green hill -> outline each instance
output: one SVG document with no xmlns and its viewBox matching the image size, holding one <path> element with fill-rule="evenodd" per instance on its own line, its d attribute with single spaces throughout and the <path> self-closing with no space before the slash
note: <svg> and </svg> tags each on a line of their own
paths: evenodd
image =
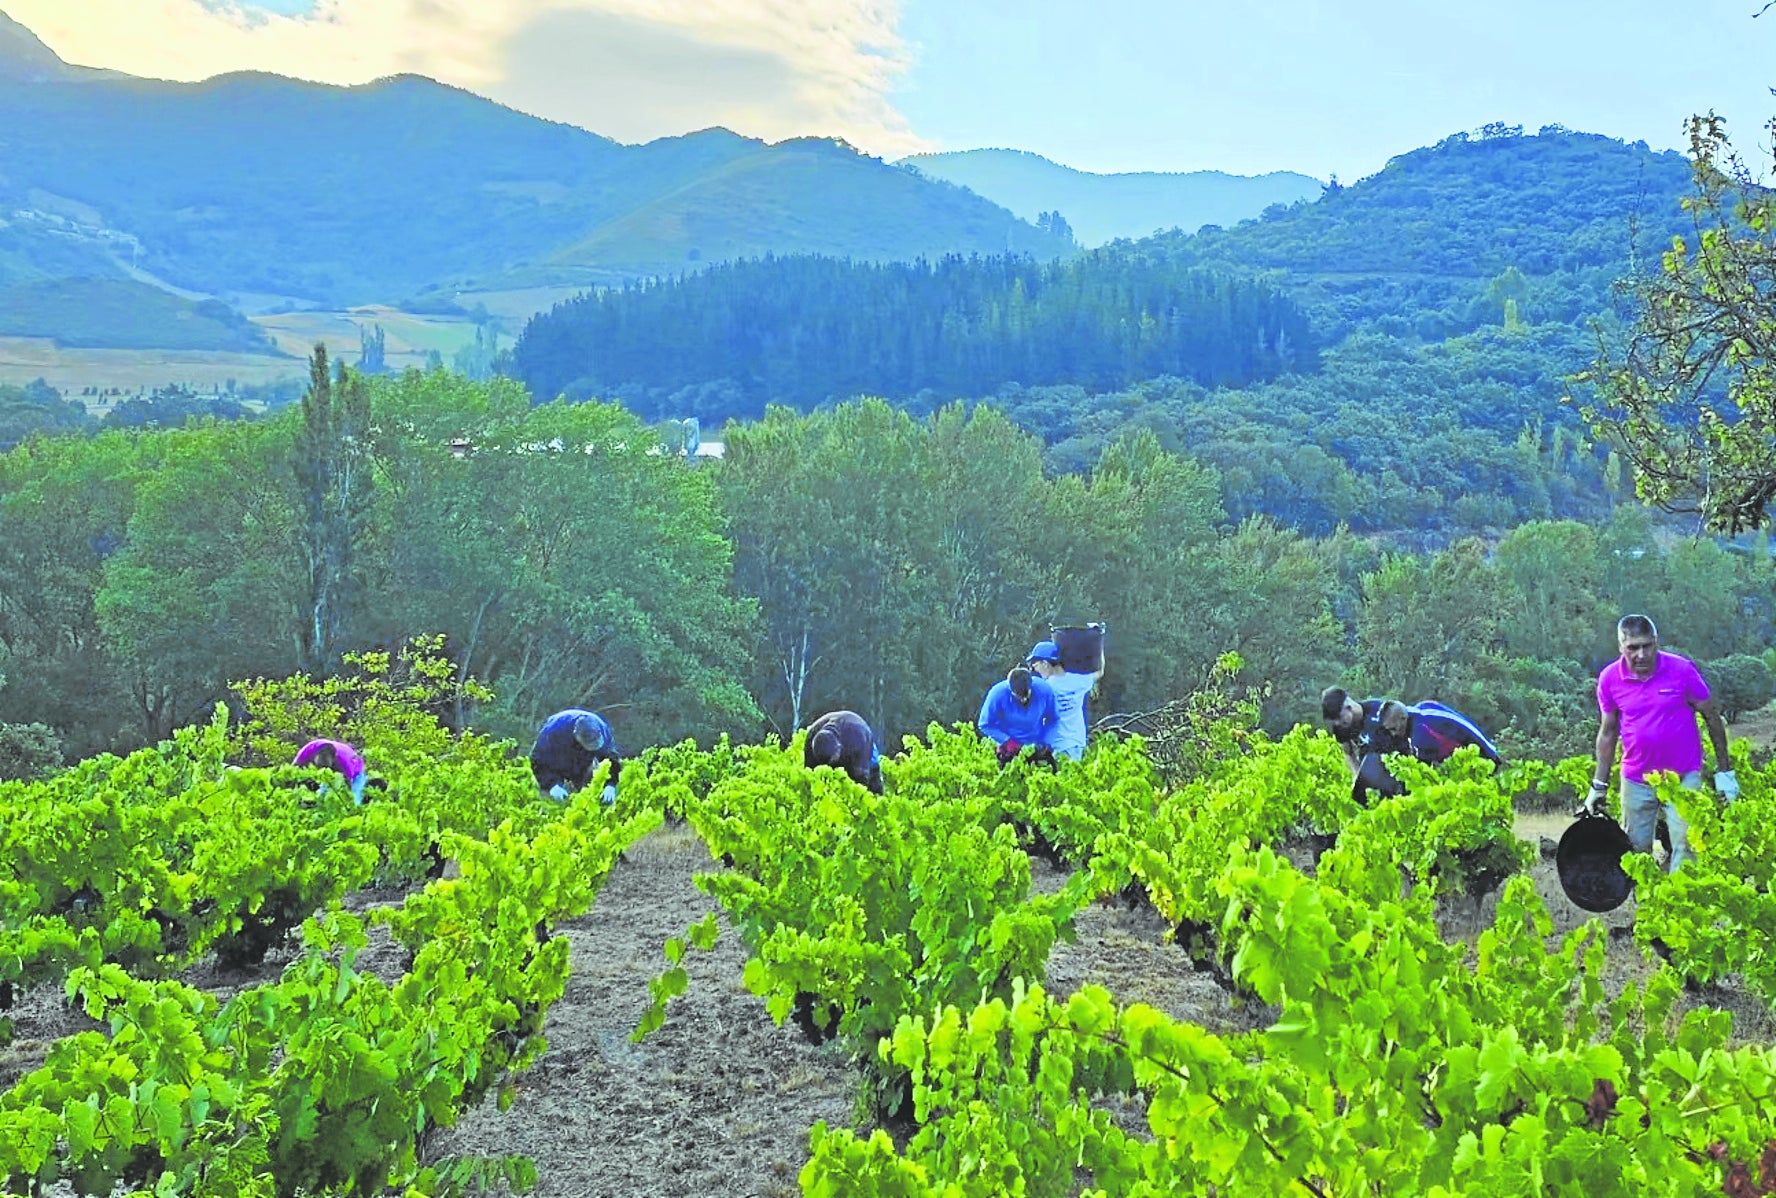
<svg viewBox="0 0 1776 1198">
<path fill-rule="evenodd" d="M 1683 156 L 1554 128 L 1533 136 L 1495 129 L 1398 156 L 1374 176 L 1233 226 L 1114 242 L 1045 269 L 1007 258 L 904 276 L 840 262 L 779 258 L 654 286 L 592 295 L 532 321 L 513 350 L 511 371 L 541 393 L 616 395 L 651 417 L 697 415 L 707 426 L 754 416 L 767 400 L 807 405 L 866 390 L 920 411 L 956 395 L 990 401 L 1047 441 L 1050 469 L 1081 470 L 1132 429 L 1219 468 L 1227 510 L 1327 533 L 1338 525 L 1438 537 L 1541 518 L 1603 519 L 1619 495 L 1620 477 L 1562 399 L 1597 349 L 1591 321 L 1614 304 L 1613 284 L 1680 230 L 1691 173 Z M 1260 352 L 1248 361 L 1215 356 L 1242 342 Z"/>
<path fill-rule="evenodd" d="M 575 385 L 668 402 L 681 390 L 706 419 L 742 413 L 771 397 L 806 405 L 861 390 L 905 399 L 929 388 L 945 395 L 986 395 L 1008 384 L 1121 388 L 1136 380 L 1148 347 L 1183 335 L 1183 326 L 1211 311 L 1172 290 L 1198 278 L 1259 280 L 1291 301 L 1285 341 L 1296 348 L 1336 344 L 1358 328 L 1426 344 L 1506 323 L 1579 325 L 1611 304 L 1611 284 L 1630 270 L 1636 229 L 1644 244 L 1662 245 L 1683 220 L 1679 202 L 1690 176 L 1683 156 L 1552 128 L 1534 137 L 1494 130 L 1484 137 L 1457 136 L 1393 159 L 1376 175 L 1313 200 L 1268 207 L 1257 221 L 1114 243 L 1080 254 L 1052 277 L 1009 259 L 989 264 L 985 277 L 954 268 L 903 275 L 782 255 L 747 270 L 712 272 L 664 288 L 628 289 L 563 306 L 531 323 L 515 349 L 514 370 L 545 395 Z M 704 241 L 744 255 L 746 244 L 716 241 L 685 215 L 696 202 L 682 195 L 599 231 L 611 248 L 574 247 L 591 257 L 617 253 L 621 242 Z M 754 209 L 778 202 L 770 188 L 791 175 L 782 164 L 754 174 L 742 159 L 722 171 L 761 184 L 747 194 Z M 1199 371 L 1195 357 L 1151 369 L 1218 386 L 1265 375 L 1265 370 Z M 1307 374 L 1315 356 L 1280 353 L 1268 365 Z M 1035 319 L 1036 287 L 1072 297 Z M 1565 348 L 1537 379 L 1555 379 L 1576 367 Z M 1042 352 L 997 354 L 1000 343 L 1021 345 L 1033 334 Z M 1119 348 L 1105 356 L 1096 339 L 1114 325 Z M 1541 413 L 1513 410 L 1508 433 Z M 1235 305 L 1249 302 L 1241 284 L 1229 292 Z M 969 361 L 965 371 L 949 358 L 960 351 Z M 1313 327 L 1295 319 L 1298 303 Z"/>
<path fill-rule="evenodd" d="M 954 252 L 958 240 L 974 249 L 1052 256 L 1069 246 L 994 205 L 984 204 L 961 188 L 930 182 L 910 172 L 892 170 L 831 140 L 804 138 L 767 146 L 749 143 L 745 153 L 728 158 L 680 186 L 596 228 L 588 236 L 556 251 L 540 266 L 512 273 L 527 282 L 540 282 L 565 268 L 586 270 L 589 281 L 605 281 L 596 276 L 662 274 L 710 263 L 786 252 L 780 229 L 794 228 L 799 252 L 874 261 L 902 261 Z"/>
<path fill-rule="evenodd" d="M 268 354 L 280 352 L 261 329 L 219 300 L 192 301 L 135 280 L 74 278 L 0 284 L 0 336 L 48 338 L 67 348 L 90 348 L 222 351 Z"/>
<path fill-rule="evenodd" d="M 1390 333 L 1432 340 L 1502 321 L 1504 300 L 1513 299 L 1522 320 L 1574 322 L 1611 306 L 1611 285 L 1630 271 L 1636 254 L 1655 263 L 1672 234 L 1687 227 L 1678 202 L 1690 189 L 1690 169 L 1683 155 L 1550 126 L 1535 136 L 1493 127 L 1480 136 L 1459 135 L 1391 159 L 1379 173 L 1310 201 L 1267 209 L 1258 220 L 1230 228 L 1158 235 L 1129 250 L 1183 264 L 1247 272 L 1275 272 L 1311 308 L 1325 333 L 1334 338 L 1367 321 Z"/>
<path fill-rule="evenodd" d="M 1093 173 L 1072 169 L 1030 152 L 1005 149 L 980 149 L 913 156 L 900 161 L 926 176 L 964 186 L 1034 223 L 1043 212 L 1060 211 L 1081 244 L 1093 247 L 1118 238 L 1139 238 L 1167 228 L 1193 231 L 1206 224 L 1229 225 L 1255 216 L 1273 203 L 1287 204 L 1319 195 L 1321 181 L 1290 171 L 1252 177 L 1231 175 L 1220 171 Z"/>
</svg>

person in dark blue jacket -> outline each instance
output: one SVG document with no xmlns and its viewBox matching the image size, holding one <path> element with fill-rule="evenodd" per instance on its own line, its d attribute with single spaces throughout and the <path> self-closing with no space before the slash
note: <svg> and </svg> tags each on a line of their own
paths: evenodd
<svg viewBox="0 0 1776 1198">
<path fill-rule="evenodd" d="M 1052 760 L 1052 752 L 1047 745 L 1048 734 L 1058 720 L 1054 690 L 1045 680 L 1033 676 L 1028 668 L 1020 666 L 1010 671 L 1005 679 L 998 682 L 987 692 L 977 719 L 977 727 L 982 734 L 995 743 L 1000 764 L 1006 764 L 1015 759 L 1026 746 L 1031 748 L 1033 757 L 1040 755 Z"/>
<path fill-rule="evenodd" d="M 1502 757 L 1490 739 L 1467 717 L 1441 703 L 1431 700 L 1423 700 L 1406 708 L 1407 736 L 1412 754 L 1419 760 L 1434 763 L 1446 760 L 1462 747 L 1472 745 L 1478 748 L 1482 756 L 1494 763 L 1495 768 L 1504 764 Z"/>
<path fill-rule="evenodd" d="M 1403 704 L 1383 699 L 1357 700 L 1340 687 L 1330 687 L 1322 693 L 1322 713 L 1342 751 L 1357 782 L 1358 798 L 1362 797 L 1366 783 L 1385 794 L 1399 794 L 1398 785 L 1380 764 L 1380 757 L 1387 754 L 1405 752 L 1408 748 Z"/>
<path fill-rule="evenodd" d="M 1497 767 L 1503 764 L 1502 757 L 1487 736 L 1469 718 L 1439 702 L 1428 700 L 1410 706 L 1391 699 L 1356 700 L 1336 686 L 1322 693 L 1322 711 L 1353 772 L 1355 796 L 1361 801 L 1371 789 L 1388 796 L 1404 793 L 1404 788 L 1386 768 L 1383 758 L 1390 754 L 1407 754 L 1431 764 L 1443 762 L 1464 746 L 1473 745 Z"/>
<path fill-rule="evenodd" d="M 843 769 L 852 779 L 878 795 L 884 792 L 878 750 L 872 729 L 862 717 L 851 711 L 843 710 L 822 715 L 809 726 L 804 746 L 804 763 L 807 768 L 829 766 Z"/>
<path fill-rule="evenodd" d="M 596 713 L 580 709 L 567 709 L 550 716 L 540 730 L 528 757 L 539 788 L 557 800 L 565 800 L 571 792 L 586 785 L 599 762 L 610 762 L 610 771 L 602 795 L 604 804 L 614 804 L 622 759 L 608 722 Z"/>
</svg>

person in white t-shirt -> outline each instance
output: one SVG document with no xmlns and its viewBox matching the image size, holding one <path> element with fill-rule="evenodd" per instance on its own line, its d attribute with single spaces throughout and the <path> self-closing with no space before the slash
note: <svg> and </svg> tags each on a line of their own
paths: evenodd
<svg viewBox="0 0 1776 1198">
<path fill-rule="evenodd" d="M 1047 682 L 1054 692 L 1058 719 L 1047 731 L 1045 743 L 1057 754 L 1076 760 L 1081 758 L 1086 747 L 1088 722 L 1086 712 L 1087 697 L 1102 676 L 1102 670 L 1086 674 L 1066 670 L 1062 663 L 1059 646 L 1052 640 L 1043 640 L 1034 646 L 1028 658 L 1030 668 Z"/>
</svg>

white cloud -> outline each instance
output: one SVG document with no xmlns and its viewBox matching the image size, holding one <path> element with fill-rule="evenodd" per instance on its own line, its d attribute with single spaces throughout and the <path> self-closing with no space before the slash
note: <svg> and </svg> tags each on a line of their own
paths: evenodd
<svg viewBox="0 0 1776 1198">
<path fill-rule="evenodd" d="M 317 0 L 308 15 L 282 15 L 233 0 L 0 0 L 0 6 L 69 62 L 165 79 L 196 80 L 231 71 L 260 70 L 328 83 L 352 84 L 399 72 L 420 73 L 534 113 L 626 140 L 640 140 L 715 125 L 771 140 L 809 134 L 840 136 L 871 152 L 892 156 L 931 147 L 913 134 L 887 97 L 907 62 L 898 32 L 898 0 Z"/>
</svg>

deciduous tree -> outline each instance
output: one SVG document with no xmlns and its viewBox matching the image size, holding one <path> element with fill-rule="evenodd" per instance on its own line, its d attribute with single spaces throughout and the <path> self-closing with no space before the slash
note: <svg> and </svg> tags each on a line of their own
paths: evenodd
<svg viewBox="0 0 1776 1198">
<path fill-rule="evenodd" d="M 1625 351 L 1605 355 L 1587 378 L 1597 386 L 1597 403 L 1585 410 L 1600 435 L 1620 445 L 1634 467 L 1640 496 L 1670 509 L 1697 512 L 1707 528 L 1731 533 L 1763 525 L 1776 490 L 1776 197 L 1732 151 L 1722 119 L 1712 114 L 1692 119 L 1689 133 L 1695 192 L 1683 202 L 1694 230 L 1676 238 L 1662 256 L 1660 272 L 1636 282 L 1638 317 Z"/>
<path fill-rule="evenodd" d="M 504 379 L 478 383 L 454 374 L 412 372 L 375 388 L 379 509 L 373 532 L 378 639 L 393 640 L 420 628 L 447 632 L 459 669 L 488 681 L 498 695 L 495 706 L 473 714 L 478 722 L 514 736 L 528 736 L 549 712 L 572 705 L 609 713 L 625 745 L 757 729 L 758 712 L 743 684 L 753 644 L 752 606 L 732 596 L 732 556 L 709 472 L 680 458 L 658 455 L 656 434 L 615 404 L 554 404 L 531 409 L 522 388 Z"/>
<path fill-rule="evenodd" d="M 311 609 L 304 559 L 296 547 L 302 523 L 290 482 L 293 421 L 219 423 L 158 433 L 152 438 L 152 466 L 141 477 L 123 546 L 105 560 L 94 603 L 118 686 L 127 694 L 145 740 L 160 740 L 225 697 L 232 679 L 290 672 L 302 660 L 305 619 Z"/>
<path fill-rule="evenodd" d="M 1599 649 L 1607 649 L 1603 632 L 1612 622 L 1598 596 L 1603 570 L 1593 530 L 1574 521 L 1535 521 L 1512 530 L 1496 547 L 1496 564 L 1506 588 L 1500 628 L 1506 648 L 1513 654 L 1538 659 L 1590 661 Z"/>
<path fill-rule="evenodd" d="M 116 734 L 129 724 L 94 602 L 106 561 L 124 545 L 138 486 L 146 475 L 137 437 L 108 432 L 94 438 L 42 438 L 0 456 L 0 646 L 4 646 L 7 680 L 0 688 L 0 721 L 49 723 L 60 731 L 71 758 L 112 747 Z"/>
</svg>

